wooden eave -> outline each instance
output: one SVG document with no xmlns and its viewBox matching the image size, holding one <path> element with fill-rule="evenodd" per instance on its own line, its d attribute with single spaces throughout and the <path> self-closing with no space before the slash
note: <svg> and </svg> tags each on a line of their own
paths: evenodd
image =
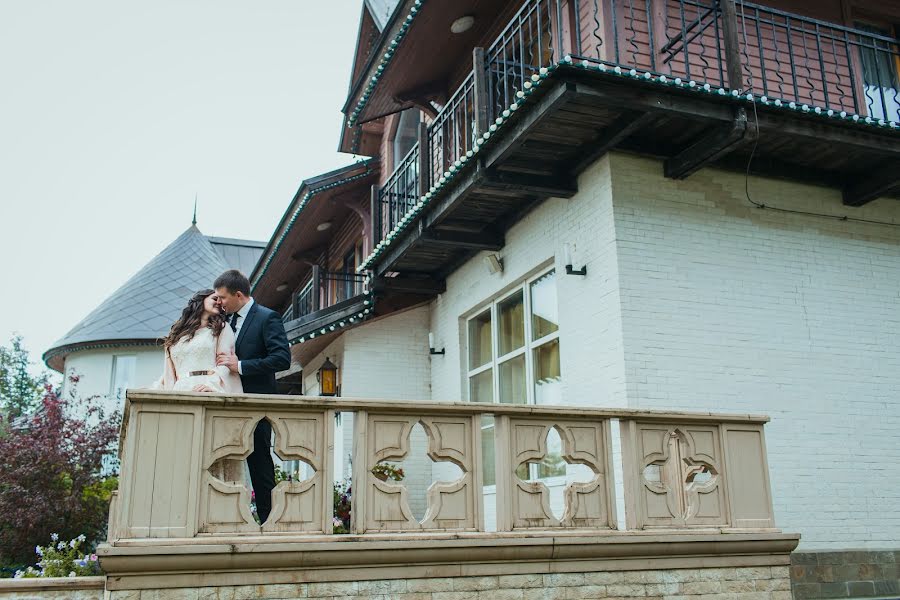
<svg viewBox="0 0 900 600">
<path fill-rule="evenodd" d="M 384 70 L 357 120 L 362 123 L 409 108 L 423 102 L 446 100 L 460 81 L 460 64 L 471 65 L 471 50 L 494 32 L 506 20 L 498 16 L 506 14 L 508 8 L 518 6 L 518 0 L 455 0 L 451 2 L 424 2 L 396 50 L 388 68 Z M 412 3 L 408 1 L 400 5 L 386 28 L 365 70 L 365 74 L 353 87 L 343 109 L 344 114 L 349 114 L 354 110 L 367 83 L 375 73 L 383 56 L 397 32 Z M 475 24 L 470 30 L 460 34 L 452 34 L 449 27 L 458 18 L 467 15 L 475 16 Z"/>
<path fill-rule="evenodd" d="M 368 207 L 371 186 L 378 181 L 379 163 L 373 159 L 327 173 L 305 181 L 301 185 L 284 215 L 250 279 L 253 284 L 252 293 L 259 302 L 276 310 L 282 310 L 288 306 L 291 295 L 300 284 L 308 271 L 310 262 L 315 260 L 334 234 L 354 212 L 351 205 Z M 294 221 L 290 221 L 307 193 L 314 193 Z M 326 231 L 318 231 L 316 226 L 327 221 L 333 224 Z M 279 292 L 276 288 L 282 284 L 287 284 L 287 288 Z M 340 183 L 351 178 L 356 178 L 344 183 Z"/>
<path fill-rule="evenodd" d="M 528 102 L 454 178 L 404 230 L 370 266 L 377 277 L 390 273 L 442 280 L 479 251 L 503 242 L 505 231 L 542 200 L 551 197 L 572 197 L 577 191 L 577 175 L 608 151 L 615 149 L 663 159 L 667 176 L 683 179 L 702 167 L 712 166 L 745 172 L 749 161 L 751 174 L 839 187 L 843 190 L 846 204 L 861 203 L 882 195 L 900 200 L 900 131 L 747 102 L 733 97 L 688 90 L 573 66 L 562 66 L 534 93 Z"/>
</svg>

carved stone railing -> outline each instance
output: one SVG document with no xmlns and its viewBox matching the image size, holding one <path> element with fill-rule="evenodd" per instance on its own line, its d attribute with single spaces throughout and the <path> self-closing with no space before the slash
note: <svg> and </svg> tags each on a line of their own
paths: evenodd
<svg viewBox="0 0 900 600">
<path fill-rule="evenodd" d="M 614 431 L 618 430 L 627 530 L 775 531 L 763 429 L 764 416 L 582 408 L 578 407 L 417 402 L 286 396 L 196 394 L 129 390 L 120 446 L 121 466 L 120 489 L 111 509 L 109 539 L 114 544 L 149 538 L 199 538 L 226 534 L 237 536 L 284 534 L 331 536 L 332 532 L 334 414 L 354 412 L 352 537 L 380 533 L 483 532 L 482 417 L 493 415 L 497 519 L 497 532 L 617 530 Z M 283 481 L 274 488 L 271 516 L 260 526 L 250 512 L 251 496 L 243 462 L 252 450 L 254 428 L 262 418 L 272 423 L 275 451 L 280 458 L 305 462 L 313 475 L 302 481 Z M 370 470 L 381 461 L 402 461 L 410 455 L 410 431 L 418 424 L 425 431 L 429 459 L 453 464 L 462 472 L 455 480 L 434 482 L 427 490 L 427 509 L 421 521 L 412 515 L 405 481 L 380 481 Z M 544 481 L 520 479 L 522 465 L 539 462 L 548 454 L 547 441 L 551 427 L 559 434 L 562 460 L 590 473 L 586 481 L 568 482 L 563 492 L 566 508 L 559 519 L 550 509 L 549 490 Z"/>
</svg>

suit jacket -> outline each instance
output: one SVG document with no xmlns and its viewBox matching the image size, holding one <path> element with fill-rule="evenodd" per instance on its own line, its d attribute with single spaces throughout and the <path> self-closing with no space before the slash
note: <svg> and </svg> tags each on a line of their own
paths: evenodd
<svg viewBox="0 0 900 600">
<path fill-rule="evenodd" d="M 281 317 L 275 312 L 254 302 L 247 314 L 238 334 L 235 345 L 235 352 L 241 364 L 241 380 L 244 392 L 273 394 L 277 392 L 275 373 L 289 369 L 291 362 L 290 351 Z"/>
</svg>

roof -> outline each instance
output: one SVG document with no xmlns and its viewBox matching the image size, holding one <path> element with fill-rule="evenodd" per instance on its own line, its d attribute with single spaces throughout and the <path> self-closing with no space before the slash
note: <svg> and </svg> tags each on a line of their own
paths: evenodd
<svg viewBox="0 0 900 600">
<path fill-rule="evenodd" d="M 42 357 L 48 366 L 62 372 L 66 354 L 89 347 L 130 344 L 150 344 L 165 336 L 191 296 L 198 290 L 211 287 L 215 277 L 230 268 L 240 268 L 244 273 L 251 271 L 264 247 L 265 243 L 223 238 L 207 238 L 193 225 L 168 246 L 53 345 Z"/>
</svg>

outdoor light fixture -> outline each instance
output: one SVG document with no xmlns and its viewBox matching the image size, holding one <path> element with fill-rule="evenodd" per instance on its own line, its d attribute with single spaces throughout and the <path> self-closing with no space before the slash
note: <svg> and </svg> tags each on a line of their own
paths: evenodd
<svg viewBox="0 0 900 600">
<path fill-rule="evenodd" d="M 288 289 L 289 285 L 285 282 L 283 282 L 276 287 L 276 291 L 278 292 L 282 292 Z"/>
<path fill-rule="evenodd" d="M 484 257 L 484 261 L 487 266 L 488 270 L 490 274 L 495 274 L 503 271 L 503 265 L 502 260 L 499 255 L 492 253 Z"/>
<path fill-rule="evenodd" d="M 443 348 L 440 350 L 435 350 L 434 338 L 434 334 L 431 332 L 429 332 L 428 337 L 429 347 L 431 355 L 445 355 L 445 349 Z"/>
<path fill-rule="evenodd" d="M 452 33 L 457 34 L 463 33 L 469 30 L 473 26 L 475 21 L 475 17 L 471 15 L 467 15 L 457 19 L 452 23 L 450 28 Z"/>
<path fill-rule="evenodd" d="M 566 270 L 566 274 L 573 275 L 577 275 L 586 276 L 586 265 L 581 268 L 577 270 L 573 268 L 573 264 L 570 247 L 569 243 L 564 243 L 564 261 Z"/>
<path fill-rule="evenodd" d="M 327 356 L 325 361 L 317 372 L 317 380 L 320 385 L 320 396 L 337 396 L 337 379 L 338 367 L 332 363 Z"/>
<path fill-rule="evenodd" d="M 316 226 L 317 231 L 321 231 L 319 232 L 325 231 L 331 228 L 332 226 L 332 222 L 330 221 L 326 221 L 321 223 Z"/>
</svg>

